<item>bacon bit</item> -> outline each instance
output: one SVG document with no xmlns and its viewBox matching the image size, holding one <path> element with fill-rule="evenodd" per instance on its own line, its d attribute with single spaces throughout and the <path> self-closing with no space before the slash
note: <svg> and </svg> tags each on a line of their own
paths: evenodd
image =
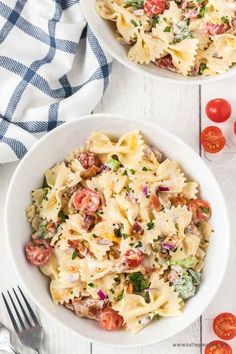
<svg viewBox="0 0 236 354">
<path fill-rule="evenodd" d="M 45 228 L 47 232 L 48 231 L 50 233 L 54 233 L 56 231 L 57 227 L 56 223 L 52 222 L 53 221 L 49 221 L 46 226 Z"/>
<path fill-rule="evenodd" d="M 217 24 L 207 23 L 204 31 L 205 32 L 212 36 L 222 34 L 226 32 L 229 28 L 229 25 L 227 24 Z"/>
<path fill-rule="evenodd" d="M 182 196 L 179 196 L 175 197 L 170 199 L 170 200 L 173 206 L 174 205 L 176 207 L 180 205 L 181 206 L 186 205 L 187 203 L 187 199 Z"/>
<path fill-rule="evenodd" d="M 71 303 L 71 299 L 69 302 L 64 302 L 63 305 L 64 307 L 72 311 L 75 311 L 73 304 Z"/>
<path fill-rule="evenodd" d="M 84 219 L 82 224 L 82 228 L 88 232 L 91 231 L 98 221 L 98 216 L 95 214 L 85 214 Z"/>
<path fill-rule="evenodd" d="M 101 171 L 100 167 L 98 167 L 95 165 L 94 165 L 90 167 L 85 170 L 86 171 L 81 172 L 81 177 L 84 179 L 89 179 L 95 176 L 101 172 Z"/>
<path fill-rule="evenodd" d="M 162 206 L 158 197 L 156 194 L 153 194 L 151 197 L 151 203 L 155 210 L 159 212 L 160 210 L 161 212 Z"/>
<path fill-rule="evenodd" d="M 135 222 L 131 228 L 131 232 L 130 230 L 131 235 L 143 235 L 144 233 L 144 231 L 138 222 Z"/>
<path fill-rule="evenodd" d="M 79 240 L 67 240 L 68 245 L 72 248 L 78 252 L 78 256 L 79 258 L 83 258 L 87 255 L 88 251 L 88 248 L 85 246 L 83 241 Z"/>
<path fill-rule="evenodd" d="M 78 158 L 82 166 L 86 169 L 93 166 L 94 165 L 98 167 L 100 167 L 101 163 L 100 157 L 95 154 L 90 152 L 81 152 Z"/>
<path fill-rule="evenodd" d="M 174 71 L 175 69 L 174 64 L 173 66 L 172 58 L 170 54 L 167 55 L 161 58 L 156 60 L 155 64 L 160 68 L 168 69 L 169 70 Z"/>
<path fill-rule="evenodd" d="M 132 294 L 133 292 L 133 286 L 131 282 L 128 282 L 126 285 L 126 291 L 128 294 Z"/>
<path fill-rule="evenodd" d="M 91 319 L 98 320 L 102 311 L 102 310 L 105 306 L 107 302 L 106 300 L 95 300 L 89 297 L 85 298 L 78 299 L 80 298 L 75 298 L 72 302 L 75 312 L 78 317 L 86 317 Z"/>
</svg>

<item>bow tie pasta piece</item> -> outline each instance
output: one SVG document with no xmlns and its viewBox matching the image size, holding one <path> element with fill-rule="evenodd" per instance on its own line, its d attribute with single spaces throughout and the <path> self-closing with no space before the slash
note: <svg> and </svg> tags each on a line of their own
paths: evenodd
<svg viewBox="0 0 236 354">
<path fill-rule="evenodd" d="M 216 58 L 207 55 L 206 57 L 207 67 L 214 73 L 223 73 L 229 70 L 230 67 L 229 66 L 228 62 L 221 58 Z"/>
<path fill-rule="evenodd" d="M 170 193 L 181 193 L 185 185 L 186 179 L 177 162 L 166 159 L 165 161 L 158 166 L 156 173 L 157 179 L 160 183 L 159 184 L 164 187 L 168 188 Z"/>
<path fill-rule="evenodd" d="M 218 13 L 220 17 L 226 17 L 230 20 L 233 20 L 231 19 L 235 18 L 236 5 L 234 0 L 209 0 L 208 3 L 208 7 L 210 7 L 212 6 L 217 13 Z"/>
<path fill-rule="evenodd" d="M 119 10 L 117 11 L 117 6 L 118 4 L 121 5 L 121 1 L 118 2 L 117 0 L 116 1 L 106 0 L 97 0 L 96 5 L 96 9 L 99 15 L 103 18 L 107 20 L 110 20 L 114 21 L 117 19 L 119 12 Z M 119 6 L 118 8 L 119 9 Z"/>
<path fill-rule="evenodd" d="M 133 131 L 123 135 L 116 144 L 115 151 L 122 165 L 126 168 L 132 169 L 139 165 L 140 161 L 141 161 L 144 154 L 144 147 L 145 147 L 143 139 L 141 135 L 137 129 Z"/>
<path fill-rule="evenodd" d="M 80 172 L 78 173 L 73 173 L 70 169 L 65 166 L 65 162 L 61 164 L 57 165 L 53 168 L 45 172 L 45 175 L 48 186 L 52 188 L 58 189 L 62 187 L 68 187 L 66 188 L 72 187 L 79 183 L 82 180 L 80 176 Z"/>
<path fill-rule="evenodd" d="M 197 198 L 198 190 L 198 183 L 194 182 L 186 182 L 184 187 L 182 191 L 182 196 L 189 200 L 191 199 L 195 199 Z"/>
<path fill-rule="evenodd" d="M 124 232 L 126 235 L 129 231 L 130 226 L 129 221 L 128 222 L 126 211 L 125 214 L 123 208 L 121 208 L 117 200 L 113 198 L 111 198 L 104 209 L 104 214 L 103 216 L 106 221 L 111 223 L 124 225 Z"/>
<path fill-rule="evenodd" d="M 86 144 L 87 148 L 88 151 L 93 152 L 99 154 L 105 154 L 112 153 L 115 144 L 111 142 L 110 138 L 106 135 L 102 133 L 98 132 L 94 132 L 96 133 L 92 133 L 87 140 Z"/>
<path fill-rule="evenodd" d="M 166 209 L 165 213 L 166 213 L 168 221 L 169 220 L 173 220 L 173 222 L 177 228 L 180 235 L 184 236 L 184 229 L 191 223 L 192 217 L 192 212 L 189 211 L 186 206 L 180 207 L 182 206 L 178 206 L 176 207 L 172 206 L 171 209 Z"/>
<path fill-rule="evenodd" d="M 228 63 L 228 65 L 231 65 L 236 62 L 236 38 L 234 35 L 230 34 L 224 34 L 212 37 L 213 43 L 211 48 L 215 48 L 215 51 L 220 54 L 224 61 Z"/>
<path fill-rule="evenodd" d="M 199 42 L 198 43 L 199 50 L 205 51 L 204 50 L 208 47 L 211 42 L 211 40 L 208 34 L 204 32 L 205 23 L 201 20 L 203 19 L 192 19 L 190 23 L 189 24 L 189 30 L 192 34 L 193 38 L 198 39 Z"/>
<path fill-rule="evenodd" d="M 134 294 L 126 294 L 121 301 L 116 303 L 114 306 L 115 310 L 119 312 L 119 314 L 123 316 L 127 329 L 131 331 L 132 333 L 136 333 L 140 330 L 156 315 L 160 315 L 164 317 L 177 316 L 180 312 L 180 307 L 181 299 L 176 295 L 178 294 L 174 291 L 174 287 L 169 286 L 164 280 L 159 278 L 159 272 L 154 272 L 151 277 L 151 281 L 150 288 L 155 289 L 155 290 L 149 292 L 149 297 L 150 299 L 149 303 L 146 303 L 144 297 Z M 141 320 L 145 317 L 149 317 L 149 321 L 146 322 Z"/>
<path fill-rule="evenodd" d="M 163 52 L 165 51 L 170 42 L 171 43 L 172 43 L 174 39 L 174 34 L 171 26 L 170 28 L 168 24 L 163 18 L 162 20 L 160 20 L 158 24 L 155 25 L 155 27 L 153 27 L 152 32 L 153 37 L 156 41 L 158 39 L 162 41 L 166 44 L 166 48 L 163 44 Z"/>
<path fill-rule="evenodd" d="M 167 50 L 167 52 L 172 55 L 172 60 L 174 65 L 178 70 L 181 73 L 186 76 L 190 72 L 191 68 L 194 64 L 198 46 L 198 40 L 196 39 L 185 39 L 179 43 L 172 45 L 171 44 Z"/>
<path fill-rule="evenodd" d="M 80 284 L 70 288 L 64 288 L 64 286 L 59 279 L 53 279 L 50 283 L 50 291 L 54 304 L 61 304 L 68 303 L 69 301 L 74 299 L 80 297 L 81 295 L 84 291 L 84 284 L 82 281 Z"/>
<path fill-rule="evenodd" d="M 175 1 L 170 1 L 169 4 L 169 9 L 166 9 L 164 13 L 164 14 L 161 15 L 162 18 L 165 18 L 166 22 L 170 24 L 176 23 L 182 20 L 183 18 L 183 14 L 181 10 L 178 6 Z"/>
<path fill-rule="evenodd" d="M 136 44 L 132 46 L 128 53 L 128 55 L 129 59 L 135 63 L 146 64 L 148 64 L 152 61 L 154 61 L 162 56 L 167 46 L 163 41 L 157 38 L 154 38 L 152 35 L 148 34 L 142 34 L 140 33 L 137 38 Z"/>
<path fill-rule="evenodd" d="M 113 266 L 114 266 L 113 261 L 107 260 L 99 261 L 92 258 L 83 258 L 85 259 L 81 259 L 78 261 L 79 265 L 79 271 L 81 276 L 81 280 L 86 282 L 89 283 L 94 281 L 92 280 L 94 280 L 102 278 L 109 273 L 114 271 Z"/>
</svg>

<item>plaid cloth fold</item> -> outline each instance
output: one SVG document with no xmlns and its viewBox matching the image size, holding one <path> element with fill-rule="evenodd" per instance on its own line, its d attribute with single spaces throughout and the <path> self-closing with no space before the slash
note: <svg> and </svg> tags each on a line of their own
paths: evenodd
<svg viewBox="0 0 236 354">
<path fill-rule="evenodd" d="M 0 122 L 0 163 L 14 161 L 23 157 L 30 147 L 43 135 L 64 122 L 77 117 L 82 114 L 90 113 L 99 101 L 107 87 L 111 70 L 111 58 L 104 53 L 98 41 L 86 24 L 78 0 L 0 0 Z"/>
</svg>

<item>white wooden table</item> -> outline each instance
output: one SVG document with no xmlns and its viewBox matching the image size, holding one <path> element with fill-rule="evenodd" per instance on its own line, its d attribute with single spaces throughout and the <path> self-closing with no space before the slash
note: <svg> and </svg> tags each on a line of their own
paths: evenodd
<svg viewBox="0 0 236 354">
<path fill-rule="evenodd" d="M 206 119 L 205 110 L 205 104 L 210 98 L 223 97 L 229 99 L 234 105 L 234 120 L 236 120 L 236 78 L 203 87 L 193 86 L 171 85 L 145 78 L 134 73 L 115 62 L 111 81 L 108 90 L 100 103 L 93 112 L 102 112 L 121 113 L 135 117 L 141 117 L 152 122 L 176 134 L 194 148 L 200 155 L 199 132 L 206 125 L 211 125 L 210 121 Z M 216 161 L 208 162 L 220 184 L 226 199 L 231 219 L 232 237 L 231 255 L 228 270 L 223 284 L 217 295 L 203 316 L 190 327 L 183 332 L 167 341 L 150 347 L 126 350 L 108 348 L 92 344 L 56 323 L 44 313 L 40 312 L 39 316 L 46 334 L 42 349 L 42 354 L 181 354 L 197 354 L 204 353 L 204 343 L 216 339 L 211 328 L 211 319 L 220 312 L 230 311 L 236 314 L 236 227 L 234 222 L 236 207 L 236 188 L 235 184 L 236 174 L 236 154 L 226 152 L 224 158 L 226 162 L 223 167 Z M 19 283 L 9 261 L 4 238 L 3 212 L 6 194 L 10 179 L 16 167 L 16 163 L 0 166 L 0 233 L 1 237 L 0 256 L 0 290 L 3 291 Z M 10 323 L 0 298 L 0 320 L 11 328 Z M 231 135 L 233 147 L 230 152 L 236 147 L 236 136 Z M 230 343 L 236 352 L 236 339 Z M 22 350 L 22 354 L 30 353 L 30 351 Z"/>
</svg>

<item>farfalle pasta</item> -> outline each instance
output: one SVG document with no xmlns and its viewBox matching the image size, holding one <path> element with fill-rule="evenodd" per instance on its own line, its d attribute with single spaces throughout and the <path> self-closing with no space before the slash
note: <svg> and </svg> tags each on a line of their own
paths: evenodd
<svg viewBox="0 0 236 354">
<path fill-rule="evenodd" d="M 148 64 L 152 63 L 158 67 L 168 69 L 186 76 L 194 76 L 199 75 L 212 76 L 226 72 L 235 64 L 236 51 L 235 47 L 236 35 L 236 5 L 234 0 L 123 0 L 96 0 L 96 7 L 100 16 L 105 19 L 115 23 L 115 34 L 117 39 L 128 48 L 128 56 L 131 61 L 138 64 Z"/>
<path fill-rule="evenodd" d="M 50 279 L 49 289 L 54 303 L 66 307 L 80 317 L 85 317 L 99 321 L 100 326 L 107 330 L 114 330 L 123 327 L 135 334 L 152 321 L 167 317 L 180 315 L 187 300 L 194 295 L 200 282 L 204 259 L 211 234 L 211 227 L 208 221 L 211 215 L 211 208 L 209 203 L 199 198 L 198 185 L 195 181 L 189 181 L 177 162 L 162 158 L 162 154 L 154 148 L 147 145 L 139 131 L 135 130 L 122 135 L 119 139 L 115 140 L 100 132 L 95 132 L 89 136 L 85 146 L 75 150 L 64 160 L 45 172 L 44 186 L 32 191 L 32 204 L 26 209 L 27 217 L 32 229 L 31 241 L 27 243 L 25 250 L 28 261 L 39 267 L 43 274 Z"/>
</svg>

